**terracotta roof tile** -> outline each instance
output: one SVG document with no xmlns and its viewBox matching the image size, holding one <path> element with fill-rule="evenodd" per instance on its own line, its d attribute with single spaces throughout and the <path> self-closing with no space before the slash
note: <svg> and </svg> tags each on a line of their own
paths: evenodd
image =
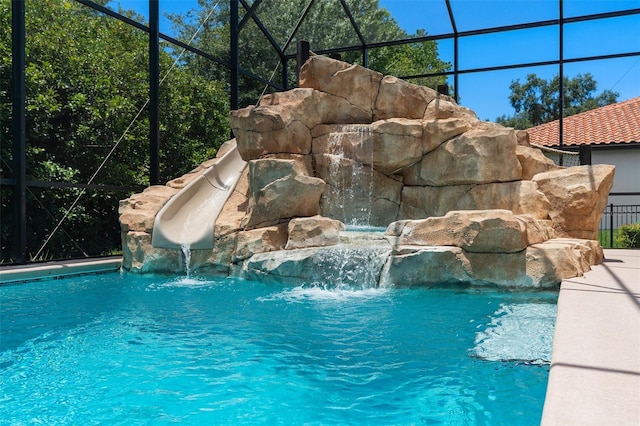
<svg viewBox="0 0 640 426">
<path fill-rule="evenodd" d="M 567 117 L 563 119 L 563 132 L 564 146 L 575 146 L 585 144 L 599 145 L 606 144 L 621 144 L 640 143 L 640 96 L 627 100 Z M 559 146 L 559 120 L 551 122 L 527 129 L 530 137 L 530 142 L 538 145 L 551 146 Z"/>
</svg>

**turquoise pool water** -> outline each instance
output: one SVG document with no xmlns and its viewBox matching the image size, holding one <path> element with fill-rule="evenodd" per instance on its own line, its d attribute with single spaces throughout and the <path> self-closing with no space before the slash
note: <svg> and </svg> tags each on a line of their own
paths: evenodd
<svg viewBox="0 0 640 426">
<path fill-rule="evenodd" d="M 0 287 L 1 318 L 0 365 L 0 424 L 203 424 L 344 424 L 539 425 L 546 386 L 557 294 L 549 293 L 514 293 L 467 289 L 382 290 L 378 289 L 286 287 L 229 279 L 208 280 L 107 274 Z"/>
</svg>

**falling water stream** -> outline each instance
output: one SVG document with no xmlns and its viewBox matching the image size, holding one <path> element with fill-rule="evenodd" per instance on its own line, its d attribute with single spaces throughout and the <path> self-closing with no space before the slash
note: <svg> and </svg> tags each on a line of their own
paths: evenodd
<svg viewBox="0 0 640 426">
<path fill-rule="evenodd" d="M 182 242 L 181 247 L 182 253 L 183 255 L 185 272 L 186 274 L 186 278 L 189 279 L 190 275 L 191 251 L 190 244 Z"/>
<path fill-rule="evenodd" d="M 367 228 L 371 226 L 373 199 L 374 174 L 372 165 L 373 157 L 372 145 L 364 142 L 372 136 L 370 126 L 359 126 L 353 125 L 343 127 L 341 131 L 330 134 L 325 156 L 329 163 L 328 168 L 328 179 L 332 187 L 333 192 L 327 201 L 328 208 L 336 219 L 343 221 L 349 228 Z M 349 147 L 345 151 L 345 145 Z"/>
</svg>

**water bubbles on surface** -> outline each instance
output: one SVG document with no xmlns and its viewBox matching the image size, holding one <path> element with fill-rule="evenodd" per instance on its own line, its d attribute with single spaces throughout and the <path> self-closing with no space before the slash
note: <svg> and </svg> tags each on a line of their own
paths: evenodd
<svg viewBox="0 0 640 426">
<path fill-rule="evenodd" d="M 476 333 L 475 346 L 471 351 L 476 357 L 491 361 L 522 361 L 535 364 L 547 364 L 551 362 L 552 341 L 557 311 L 557 305 L 544 303 L 504 304 L 493 314 L 490 322 L 484 329 Z"/>
<path fill-rule="evenodd" d="M 355 300 L 363 300 L 377 298 L 384 295 L 389 292 L 389 289 L 373 287 L 366 287 L 360 288 L 342 285 L 336 286 L 330 286 L 317 284 L 308 286 L 303 285 L 298 287 L 288 288 L 264 297 L 260 297 L 256 300 L 263 302 L 282 300 L 288 302 L 304 302 L 308 301 L 327 302 L 345 302 Z"/>
<path fill-rule="evenodd" d="M 191 277 L 187 276 L 188 277 L 181 277 L 174 281 L 164 284 L 164 286 L 187 287 L 197 287 L 210 286 L 214 284 L 214 282 L 209 280 Z"/>
<path fill-rule="evenodd" d="M 216 284 L 216 281 L 204 278 L 200 278 L 187 276 L 181 276 L 169 281 L 154 283 L 149 286 L 150 289 L 175 288 L 196 288 L 209 287 Z"/>
</svg>

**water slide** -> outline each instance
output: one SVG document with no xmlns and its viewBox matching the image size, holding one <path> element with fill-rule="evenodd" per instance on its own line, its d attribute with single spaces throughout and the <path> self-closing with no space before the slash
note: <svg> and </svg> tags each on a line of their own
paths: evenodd
<svg viewBox="0 0 640 426">
<path fill-rule="evenodd" d="M 158 248 L 179 249 L 184 246 L 194 249 L 212 249 L 214 242 L 213 229 L 216 220 L 227 200 L 233 191 L 247 164 L 241 157 L 235 144 L 229 151 L 203 173 L 184 187 L 166 203 L 156 216 L 152 236 L 152 246 Z"/>
</svg>

